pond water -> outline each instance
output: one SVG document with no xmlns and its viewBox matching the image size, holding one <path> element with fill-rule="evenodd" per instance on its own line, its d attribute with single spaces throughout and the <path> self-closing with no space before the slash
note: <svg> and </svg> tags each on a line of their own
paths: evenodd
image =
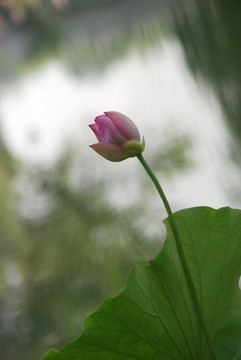
<svg viewBox="0 0 241 360">
<path fill-rule="evenodd" d="M 201 205 L 215 207 L 229 206 L 240 208 L 241 198 L 240 184 L 241 176 L 240 146 L 241 142 L 241 119 L 240 23 L 241 7 L 238 2 L 220 0 L 212 2 L 206 0 L 107 2 L 97 7 L 94 1 L 77 3 L 53 2 L 56 7 L 37 4 L 30 6 L 1 8 L 0 92 L 1 148 L 0 205 L 3 215 L 1 220 L 0 303 L 0 357 L 9 360 L 40 358 L 51 347 L 59 348 L 65 342 L 78 336 L 84 316 L 95 309 L 103 298 L 117 294 L 123 288 L 124 280 L 135 260 L 148 259 L 157 253 L 165 237 L 165 230 L 162 221 L 166 217 L 163 207 L 136 159 L 129 159 L 121 163 L 111 163 L 99 157 L 87 146 L 96 141 L 88 126 L 96 116 L 108 110 L 120 111 L 133 119 L 146 139 L 145 157 L 154 169 L 174 210 Z"/>
</svg>

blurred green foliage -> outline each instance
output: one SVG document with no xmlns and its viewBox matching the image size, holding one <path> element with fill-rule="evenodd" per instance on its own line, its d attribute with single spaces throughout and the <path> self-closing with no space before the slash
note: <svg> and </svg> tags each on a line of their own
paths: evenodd
<svg viewBox="0 0 241 360">
<path fill-rule="evenodd" d="M 22 55 L 16 54 L 18 60 L 11 65 L 6 57 L 8 50 L 4 43 L 0 52 L 0 61 L 3 78 L 14 73 L 22 74 L 52 58 L 62 60 L 67 67 L 76 74 L 84 75 L 105 69 L 110 63 L 126 55 L 130 48 L 135 46 L 141 51 L 159 42 L 161 38 L 167 30 L 162 11 L 162 5 L 154 0 L 151 0 L 151 6 L 144 1 L 130 1 L 110 0 L 96 1 L 84 1 L 52 2 L 48 1 L 18 2 L 9 2 L 9 6 L 5 6 L 2 19 L 5 24 L 5 31 L 11 35 L 11 31 L 18 34 L 19 42 L 23 42 L 25 50 Z M 1 5 L 0 7 L 0 21 L 1 19 Z M 14 13 L 21 13 L 18 17 Z M 2 70 L 6 68 L 7 72 Z"/>
<path fill-rule="evenodd" d="M 175 24 L 175 32 L 183 47 L 188 66 L 196 77 L 204 84 L 210 86 L 214 91 L 223 110 L 228 125 L 236 139 L 241 143 L 241 73 L 240 69 L 241 49 L 241 39 L 240 35 L 241 25 L 240 21 L 241 9 L 241 1 L 236 1 L 216 0 L 211 1 L 207 0 L 189 0 L 184 3 L 180 3 L 174 14 Z"/>
<path fill-rule="evenodd" d="M 240 68 L 241 50 L 241 24 L 240 20 L 241 14 L 241 2 L 234 0 L 229 1 L 223 0 L 189 0 L 179 4 L 173 13 L 174 25 L 174 32 L 183 47 L 184 53 L 188 67 L 197 80 L 201 85 L 206 97 L 210 91 L 211 99 L 215 95 L 221 110 L 229 132 L 230 138 L 227 137 L 228 146 L 227 162 L 233 165 L 227 169 L 227 174 L 232 171 L 232 167 L 237 169 L 235 175 L 222 180 L 229 197 L 237 203 L 241 201 L 241 192 L 240 187 L 241 175 L 240 171 L 241 165 L 241 159 L 240 155 L 241 147 L 241 72 Z"/>
</svg>

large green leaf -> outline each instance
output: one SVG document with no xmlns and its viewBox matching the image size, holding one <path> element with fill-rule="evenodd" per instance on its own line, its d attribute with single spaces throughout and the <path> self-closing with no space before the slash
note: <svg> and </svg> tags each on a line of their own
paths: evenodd
<svg viewBox="0 0 241 360">
<path fill-rule="evenodd" d="M 137 263 L 128 278 L 126 289 L 117 297 L 104 301 L 97 311 L 86 318 L 80 338 L 66 345 L 60 351 L 50 350 L 43 360 L 157 360 L 164 359 L 183 360 L 210 359 L 208 351 L 200 329 L 178 255 L 168 218 L 165 222 L 167 230 L 167 238 L 161 251 L 155 259 L 147 262 Z M 211 340 L 218 360 L 233 360 L 241 359 L 241 292 L 238 286 L 238 282 L 241 271 L 241 211 L 228 208 L 224 208 L 217 210 L 205 207 L 200 207 L 180 211 L 174 214 L 180 234 L 183 246 Z"/>
</svg>

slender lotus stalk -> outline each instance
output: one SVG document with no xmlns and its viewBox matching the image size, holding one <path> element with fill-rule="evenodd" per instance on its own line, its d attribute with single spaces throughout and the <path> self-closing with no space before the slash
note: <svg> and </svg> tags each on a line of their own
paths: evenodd
<svg viewBox="0 0 241 360">
<path fill-rule="evenodd" d="M 110 111 L 96 117 L 94 124 L 89 125 L 92 130 L 95 134 L 99 142 L 99 143 L 89 146 L 92 148 L 103 157 L 111 161 L 121 161 L 127 158 L 136 156 L 143 166 L 157 190 L 162 200 L 168 215 L 168 216 L 175 239 L 178 252 L 189 289 L 198 320 L 208 347 L 210 355 L 212 360 L 216 360 L 216 358 L 206 326 L 198 298 L 186 259 L 181 240 L 173 213 L 166 197 L 159 182 L 142 155 L 145 147 L 144 137 L 141 143 L 139 131 L 135 124 L 126 116 L 118 112 Z"/>
</svg>

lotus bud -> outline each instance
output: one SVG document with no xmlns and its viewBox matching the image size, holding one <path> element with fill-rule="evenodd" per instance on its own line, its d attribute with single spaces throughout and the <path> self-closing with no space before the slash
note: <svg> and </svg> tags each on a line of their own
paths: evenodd
<svg viewBox="0 0 241 360">
<path fill-rule="evenodd" d="M 95 123 L 88 126 L 92 129 L 92 130 L 96 136 L 99 143 L 94 144 L 89 146 L 94 150 L 100 155 L 108 160 L 116 162 L 121 161 L 125 159 L 130 157 L 134 157 L 140 154 L 144 151 L 145 146 L 144 137 L 140 143 L 140 136 L 139 131 L 135 124 L 126 116 L 118 112 L 110 111 L 95 118 Z"/>
</svg>

